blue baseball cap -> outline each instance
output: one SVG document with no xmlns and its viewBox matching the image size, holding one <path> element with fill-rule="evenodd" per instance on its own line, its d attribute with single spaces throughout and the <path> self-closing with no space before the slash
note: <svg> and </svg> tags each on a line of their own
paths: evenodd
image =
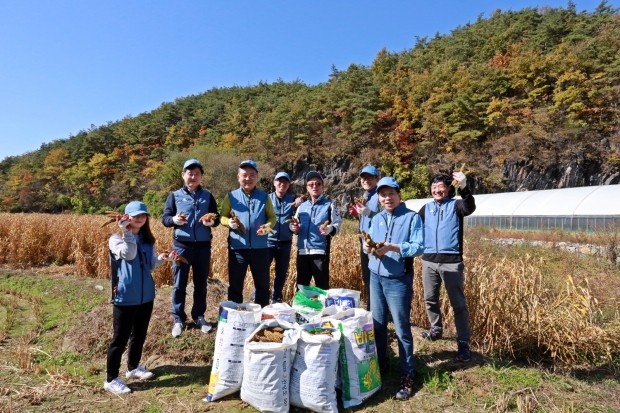
<svg viewBox="0 0 620 413">
<path fill-rule="evenodd" d="M 249 167 L 253 168 L 256 172 L 258 172 L 258 168 L 256 162 L 252 160 L 245 160 L 240 163 L 239 168 Z"/>
<path fill-rule="evenodd" d="M 318 178 L 321 182 L 323 182 L 323 178 L 321 174 L 319 172 L 315 171 L 311 171 L 306 174 L 305 179 L 306 183 L 310 180 L 314 178 Z"/>
<path fill-rule="evenodd" d="M 291 180 L 289 174 L 285 172 L 278 172 L 275 176 L 274 181 L 279 179 L 282 178 L 283 178 L 290 182 Z"/>
<path fill-rule="evenodd" d="M 204 173 L 203 165 L 196 159 L 189 159 L 184 163 L 183 170 L 184 171 L 188 169 L 192 169 L 196 167 L 198 167 L 201 171 L 201 173 Z"/>
<path fill-rule="evenodd" d="M 359 176 L 366 173 L 371 175 L 377 177 L 379 176 L 379 172 L 377 168 L 375 166 L 371 165 L 367 165 L 360 171 Z"/>
<path fill-rule="evenodd" d="M 124 212 L 128 215 L 133 217 L 142 214 L 148 214 L 146 205 L 142 202 L 138 201 L 132 201 L 126 205 Z"/>
<path fill-rule="evenodd" d="M 392 177 L 385 177 L 381 179 L 380 179 L 377 185 L 377 189 L 378 191 L 383 187 L 387 186 L 396 189 L 398 192 L 400 189 L 398 182 Z"/>
</svg>

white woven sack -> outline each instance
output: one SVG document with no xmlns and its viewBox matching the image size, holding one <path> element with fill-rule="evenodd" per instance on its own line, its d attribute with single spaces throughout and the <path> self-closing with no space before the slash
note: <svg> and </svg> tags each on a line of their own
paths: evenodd
<svg viewBox="0 0 620 413">
<path fill-rule="evenodd" d="M 243 373 L 243 351 L 245 340 L 256 328 L 260 324 L 261 314 L 261 305 L 252 303 L 238 304 L 227 300 L 220 305 L 213 361 L 208 388 L 207 401 L 213 401 L 240 390 Z"/>
<path fill-rule="evenodd" d="M 325 307 L 333 305 L 337 306 L 343 310 L 360 307 L 360 303 L 361 293 L 360 291 L 342 288 L 333 288 L 328 290 L 327 291 L 327 296 L 325 300 Z"/>
<path fill-rule="evenodd" d="M 295 310 L 291 306 L 286 303 L 273 303 L 262 308 L 262 314 L 261 319 L 264 320 L 278 318 L 291 323 L 295 323 L 296 315 Z"/>
<path fill-rule="evenodd" d="M 260 325 L 246 340 L 244 348 L 244 370 L 240 396 L 242 400 L 261 412 L 285 413 L 289 411 L 290 369 L 294 359 L 296 347 L 299 336 L 299 326 L 279 319 L 263 320 Z M 285 328 L 282 343 L 264 342 L 251 342 L 253 336 L 261 329 L 278 326 Z"/>
<path fill-rule="evenodd" d="M 320 334 L 311 334 L 310 332 L 321 327 L 320 323 L 315 324 L 306 324 L 301 326 L 301 334 L 291 372 L 290 397 L 291 405 L 311 410 L 315 412 L 337 413 L 337 399 L 335 385 L 338 366 L 338 358 L 341 334 L 339 330 L 332 328 L 326 328 L 332 335 Z"/>
<path fill-rule="evenodd" d="M 381 388 L 381 379 L 376 350 L 372 313 L 360 308 L 354 308 L 336 314 L 330 318 L 337 322 L 342 335 L 339 360 L 340 364 L 342 397 L 344 408 L 350 408 L 361 404 Z"/>
</svg>

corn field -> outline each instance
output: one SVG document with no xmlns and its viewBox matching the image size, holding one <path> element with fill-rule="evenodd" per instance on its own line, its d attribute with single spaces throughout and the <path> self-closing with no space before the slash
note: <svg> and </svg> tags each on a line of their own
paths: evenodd
<svg viewBox="0 0 620 413">
<path fill-rule="evenodd" d="M 466 276 L 465 288 L 470 315 L 473 345 L 480 353 L 537 360 L 546 358 L 563 364 L 586 363 L 594 365 L 607 364 L 619 365 L 620 323 L 617 296 L 603 299 L 595 297 L 587 280 L 577 281 L 569 274 L 564 274 L 560 285 L 550 289 L 543 271 L 546 263 L 526 255 L 513 258 L 480 248 L 466 238 L 465 252 Z M 0 264 L 6 268 L 30 269 L 43 267 L 61 273 L 87 277 L 109 278 L 108 237 L 118 228 L 113 224 L 102 226 L 108 219 L 103 216 L 81 215 L 11 214 L 0 214 Z M 331 246 L 330 283 L 332 287 L 362 290 L 359 250 L 359 241 L 356 234 L 346 232 L 333 238 Z M 211 276 L 227 284 L 227 229 L 220 227 L 214 229 Z M 414 326 L 428 327 L 423 298 L 420 263 L 416 258 L 411 320 Z M 171 249 L 172 229 L 163 227 L 158 219 L 151 219 L 150 225 L 157 241 L 156 248 L 158 253 Z M 295 250 L 293 246 L 289 276 L 284 289 L 284 298 L 290 300 L 296 291 Z M 448 299 L 442 289 L 442 309 L 446 334 L 453 334 L 453 319 Z M 158 287 L 172 284 L 172 270 L 169 264 L 161 267 L 153 274 Z M 251 276 L 246 277 L 246 296 L 250 296 L 253 289 Z M 613 316 L 601 317 L 600 301 L 606 302 L 606 313 L 612 312 Z"/>
</svg>

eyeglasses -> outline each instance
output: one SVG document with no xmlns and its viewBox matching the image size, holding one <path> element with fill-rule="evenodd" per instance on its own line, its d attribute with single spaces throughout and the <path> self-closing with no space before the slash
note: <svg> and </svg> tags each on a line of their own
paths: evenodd
<svg viewBox="0 0 620 413">
<path fill-rule="evenodd" d="M 311 182 L 307 183 L 307 186 L 312 187 L 318 187 L 322 186 L 322 183 L 320 182 Z"/>
</svg>

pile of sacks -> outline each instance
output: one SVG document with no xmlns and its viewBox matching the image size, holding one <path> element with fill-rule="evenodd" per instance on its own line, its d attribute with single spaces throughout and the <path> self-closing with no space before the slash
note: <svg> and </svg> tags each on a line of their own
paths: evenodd
<svg viewBox="0 0 620 413">
<path fill-rule="evenodd" d="M 256 304 L 237 304 L 233 302 L 223 302 L 220 307 L 212 370 L 205 401 L 213 401 L 239 391 L 241 399 L 262 412 L 288 412 L 290 405 L 318 412 L 337 412 L 337 387 L 341 392 L 343 407 L 348 408 L 359 405 L 380 389 L 381 381 L 374 337 L 373 321 L 371 313 L 359 307 L 360 291 L 341 289 L 323 290 L 315 287 L 300 285 L 291 306 L 283 303 L 272 304 L 263 308 Z"/>
</svg>

